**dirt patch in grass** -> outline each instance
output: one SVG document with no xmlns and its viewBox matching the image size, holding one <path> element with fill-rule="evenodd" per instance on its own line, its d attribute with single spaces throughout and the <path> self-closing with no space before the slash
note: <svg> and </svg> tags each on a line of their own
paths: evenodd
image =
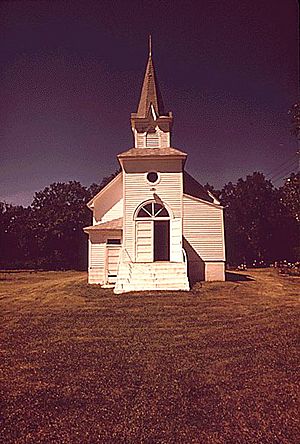
<svg viewBox="0 0 300 444">
<path fill-rule="evenodd" d="M 109 290 L 86 285 L 86 274 L 72 272 L 0 273 L 1 369 L 1 443 L 148 443 L 259 444 L 299 444 L 298 400 L 299 386 L 297 339 L 299 331 L 299 278 L 281 277 L 270 269 L 235 273 L 234 280 L 222 283 L 203 283 L 194 287 L 191 292 L 149 292 L 115 295 Z"/>
</svg>

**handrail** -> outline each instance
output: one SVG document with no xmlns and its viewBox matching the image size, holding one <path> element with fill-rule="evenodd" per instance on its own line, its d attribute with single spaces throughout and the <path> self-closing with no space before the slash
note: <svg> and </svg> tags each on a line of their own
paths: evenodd
<svg viewBox="0 0 300 444">
<path fill-rule="evenodd" d="M 129 275 L 126 279 L 127 282 L 130 282 L 132 275 L 132 262 L 129 254 L 126 249 L 122 247 L 118 262 L 118 276 L 119 274 L 120 266 L 121 264 L 127 266 L 128 270 L 128 275 Z M 131 261 L 127 262 L 126 262 L 122 260 L 122 258 L 125 251 Z M 123 286 L 123 284 L 120 280 L 119 285 Z"/>
<path fill-rule="evenodd" d="M 149 267 L 148 263 L 138 262 L 133 262 L 133 260 L 132 260 L 130 255 L 126 248 L 124 248 L 124 250 L 128 257 L 130 261 L 129 264 L 132 270 L 132 266 L 131 264 L 135 263 L 142 268 L 148 271 L 146 272 L 149 272 Z"/>
<path fill-rule="evenodd" d="M 187 269 L 188 271 L 187 264 L 188 266 L 187 261 L 187 256 L 186 252 L 184 248 L 182 248 L 183 260 L 183 261 L 185 265 L 185 270 L 187 275 Z"/>
<path fill-rule="evenodd" d="M 132 259 L 126 248 L 123 249 L 123 250 L 127 255 L 131 263 L 134 261 Z"/>
</svg>

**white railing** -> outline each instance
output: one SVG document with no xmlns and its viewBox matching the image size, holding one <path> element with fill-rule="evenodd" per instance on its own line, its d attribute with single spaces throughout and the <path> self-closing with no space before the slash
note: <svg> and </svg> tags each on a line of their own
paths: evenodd
<svg viewBox="0 0 300 444">
<path fill-rule="evenodd" d="M 129 260 L 123 260 L 122 263 L 123 265 L 127 265 L 129 273 L 128 271 L 128 275 L 127 281 L 130 282 L 132 275 L 132 260 L 126 248 L 125 247 L 122 251 L 122 256 L 124 252 L 125 253 Z"/>
<path fill-rule="evenodd" d="M 129 253 L 125 247 L 124 248 L 122 251 L 125 252 L 128 258 L 130 263 L 134 262 L 133 261 Z"/>
<path fill-rule="evenodd" d="M 182 249 L 183 261 L 185 264 L 185 270 L 187 274 L 187 255 L 185 250 L 184 249 L 183 247 Z"/>
<path fill-rule="evenodd" d="M 131 271 L 133 267 L 131 264 L 137 264 L 138 267 L 143 269 L 144 270 L 149 274 L 149 271 L 151 274 L 151 271 L 149 269 L 149 265 L 150 263 L 137 262 L 133 262 L 133 261 L 129 253 L 126 248 L 124 248 L 124 252 L 125 252 L 129 260 L 129 263 L 131 267 Z"/>
<path fill-rule="evenodd" d="M 115 289 L 119 287 L 122 288 L 127 284 L 130 283 L 132 275 L 132 270 L 131 259 L 126 249 L 122 247 L 119 258 L 118 265 L 118 275 L 116 285 Z M 127 269 L 124 276 L 122 270 L 122 275 L 120 275 L 120 271 L 121 267 L 125 267 Z M 129 259 L 129 261 L 124 261 L 124 256 L 125 252 Z"/>
</svg>

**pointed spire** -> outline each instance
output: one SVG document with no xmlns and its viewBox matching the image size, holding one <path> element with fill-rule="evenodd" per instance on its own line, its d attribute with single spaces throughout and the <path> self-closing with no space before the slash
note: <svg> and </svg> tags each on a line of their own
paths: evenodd
<svg viewBox="0 0 300 444">
<path fill-rule="evenodd" d="M 137 117 L 147 117 L 151 104 L 153 105 L 155 112 L 158 116 L 165 115 L 163 102 L 161 94 L 158 85 L 156 77 L 153 63 L 152 58 L 152 42 L 151 35 L 149 35 L 149 55 L 144 78 L 140 99 L 137 112 Z"/>
</svg>

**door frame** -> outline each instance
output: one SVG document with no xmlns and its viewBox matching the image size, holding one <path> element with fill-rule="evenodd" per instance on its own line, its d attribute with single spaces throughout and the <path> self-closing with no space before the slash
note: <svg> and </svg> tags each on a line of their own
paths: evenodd
<svg viewBox="0 0 300 444">
<path fill-rule="evenodd" d="M 134 241 L 135 243 L 133 251 L 134 251 L 134 261 L 138 263 L 137 246 L 137 222 L 144 221 L 151 222 L 151 234 L 152 256 L 152 260 L 146 263 L 151 263 L 155 262 L 154 257 L 154 221 L 169 221 L 169 262 L 171 257 L 171 238 L 172 240 L 171 231 L 173 217 L 173 213 L 169 207 L 162 200 L 158 201 L 155 199 L 150 199 L 139 204 L 134 213 L 133 221 L 134 225 Z M 153 217 L 155 216 L 143 217 L 137 217 L 137 215 L 142 208 L 149 203 L 158 203 L 166 209 L 168 216 L 159 216 Z"/>
</svg>

